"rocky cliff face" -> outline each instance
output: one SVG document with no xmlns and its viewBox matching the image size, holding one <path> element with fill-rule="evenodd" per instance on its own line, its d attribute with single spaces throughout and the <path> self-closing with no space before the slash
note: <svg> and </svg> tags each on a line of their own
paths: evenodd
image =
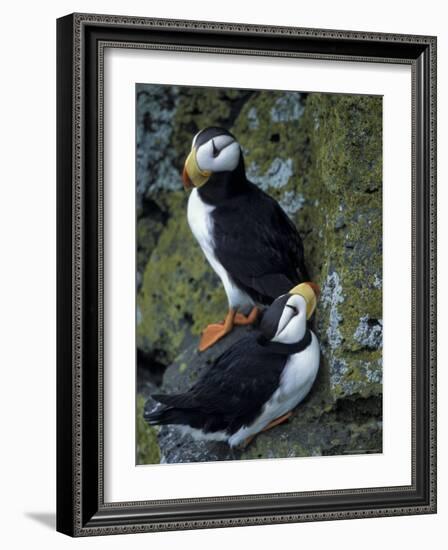
<svg viewBox="0 0 448 550">
<path fill-rule="evenodd" d="M 227 347 L 247 329 L 240 329 L 204 355 L 196 352 L 198 337 L 205 324 L 224 318 L 227 304 L 220 282 L 206 262 L 187 225 L 186 214 L 187 195 L 182 188 L 179 174 L 195 133 L 204 126 L 223 125 L 234 133 L 243 149 L 248 177 L 277 200 L 295 223 L 303 237 L 308 270 L 322 291 L 316 314 L 315 329 L 321 343 L 322 357 L 319 376 L 309 397 L 297 409 L 289 423 L 257 437 L 244 453 L 231 451 L 224 444 L 200 443 L 181 437 L 176 428 L 164 428 L 158 432 L 161 461 L 175 462 L 373 452 L 382 451 L 382 103 L 380 97 L 189 88 L 142 85 L 138 87 L 137 106 L 138 282 L 137 345 L 145 360 L 138 371 L 146 375 L 139 385 L 140 394 L 146 397 L 153 391 L 151 371 L 166 369 L 162 389 L 167 391 L 186 389 L 215 356 Z M 139 438 L 152 440 L 151 449 L 155 446 L 154 430 L 139 423 Z M 139 457 L 141 462 L 155 462 L 158 450 Z"/>
</svg>

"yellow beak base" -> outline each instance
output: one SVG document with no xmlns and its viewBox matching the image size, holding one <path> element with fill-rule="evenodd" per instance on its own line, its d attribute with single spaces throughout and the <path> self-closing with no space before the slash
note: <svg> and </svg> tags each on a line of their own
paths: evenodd
<svg viewBox="0 0 448 550">
<path fill-rule="evenodd" d="M 307 321 L 312 316 L 315 310 L 317 303 L 317 297 L 315 292 L 311 285 L 307 283 L 301 283 L 289 291 L 290 294 L 300 295 L 305 299 L 307 306 Z"/>
<path fill-rule="evenodd" d="M 188 175 L 188 176 L 195 187 L 200 187 L 205 184 L 208 180 L 212 173 L 208 171 L 202 171 L 199 167 L 196 157 L 196 150 L 193 148 L 186 159 L 184 168 Z"/>
</svg>

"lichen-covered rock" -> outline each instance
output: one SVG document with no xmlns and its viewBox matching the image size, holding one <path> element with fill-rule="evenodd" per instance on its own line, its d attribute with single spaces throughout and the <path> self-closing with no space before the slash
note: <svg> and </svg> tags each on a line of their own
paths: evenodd
<svg viewBox="0 0 448 550">
<path fill-rule="evenodd" d="M 160 350 L 159 356 L 163 355 L 166 362 L 170 363 L 192 338 L 199 335 L 205 325 L 223 318 L 226 312 L 227 303 L 224 292 L 219 280 L 207 263 L 188 226 L 186 218 L 186 196 L 184 192 L 171 194 L 172 214 L 153 252 L 145 270 L 143 282 L 138 298 L 138 307 L 143 316 L 137 326 L 137 346 L 142 349 Z"/>
<path fill-rule="evenodd" d="M 157 433 L 156 429 L 148 425 L 144 420 L 143 415 L 145 400 L 143 396 L 139 395 L 137 398 L 136 417 L 136 425 L 137 441 L 136 458 L 137 464 L 149 464 L 160 463 L 160 451 L 157 439 Z"/>
<path fill-rule="evenodd" d="M 222 445 L 181 440 L 175 428 L 163 428 L 158 435 L 163 460 L 172 462 L 264 457 L 297 456 L 381 451 L 382 341 L 382 103 L 379 97 L 286 92 L 257 92 L 233 90 L 157 87 L 152 97 L 151 86 L 146 86 L 145 108 L 160 100 L 161 88 L 172 96 L 170 112 L 164 114 L 162 102 L 139 142 L 141 147 L 162 147 L 172 167 L 180 174 L 183 160 L 190 149 L 192 136 L 202 127 L 219 124 L 231 129 L 243 147 L 248 177 L 277 200 L 297 226 L 304 240 L 306 262 L 312 278 L 322 289 L 313 327 L 321 341 L 322 357 L 318 379 L 310 395 L 287 424 L 259 436 L 244 453 L 238 454 Z M 195 354 L 199 333 L 207 323 L 223 318 L 227 306 L 221 283 L 206 262 L 188 227 L 186 219 L 186 193 L 175 185 L 166 168 L 154 168 L 159 183 L 153 183 L 154 176 L 141 171 L 142 207 L 149 204 L 156 216 L 142 215 L 138 246 L 142 246 L 142 282 L 138 297 L 137 344 L 166 365 L 172 363 L 165 376 L 163 389 L 186 388 L 210 360 L 209 356 Z M 215 348 L 227 347 L 240 332 L 238 331 Z M 164 128 L 162 135 L 157 129 L 157 119 Z"/>
<path fill-rule="evenodd" d="M 159 85 L 141 85 L 137 87 L 136 147 L 136 186 L 137 196 L 139 200 L 149 196 L 154 198 L 160 191 L 179 190 L 181 186 L 175 164 L 176 152 L 171 146 L 171 139 L 174 126 L 173 121 L 176 111 L 176 107 L 179 100 L 179 89 L 175 86 L 170 87 Z"/>
</svg>

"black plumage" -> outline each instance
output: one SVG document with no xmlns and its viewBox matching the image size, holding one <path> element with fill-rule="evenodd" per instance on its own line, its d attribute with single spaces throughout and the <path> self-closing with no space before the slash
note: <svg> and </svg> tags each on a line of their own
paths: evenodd
<svg viewBox="0 0 448 550">
<path fill-rule="evenodd" d="M 212 212 L 214 249 L 216 257 L 232 278 L 236 285 L 245 292 L 256 302 L 268 305 L 278 296 L 286 292 L 299 283 L 308 281 L 309 277 L 304 260 L 304 252 L 302 240 L 295 226 L 275 200 L 247 179 L 245 171 L 243 155 L 241 154 L 238 166 L 232 171 L 213 173 L 207 183 L 197 190 L 203 202 L 215 206 Z M 198 145 L 216 135 L 229 132 L 219 128 L 210 128 L 199 134 L 196 141 Z"/>
<path fill-rule="evenodd" d="M 236 432 L 243 426 L 250 425 L 260 414 L 263 407 L 279 386 L 281 375 L 288 359 L 288 354 L 272 351 L 258 342 L 259 334 L 252 333 L 238 341 L 220 356 L 201 376 L 194 386 L 185 393 L 175 395 L 153 394 L 154 399 L 163 405 L 156 410 L 145 414 L 145 419 L 151 424 L 168 424 L 187 425 L 207 433 L 223 431 L 230 435 Z"/>
</svg>

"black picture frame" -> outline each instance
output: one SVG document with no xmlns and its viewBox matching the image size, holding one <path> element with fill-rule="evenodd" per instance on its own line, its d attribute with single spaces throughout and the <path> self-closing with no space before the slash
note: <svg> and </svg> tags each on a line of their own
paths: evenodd
<svg viewBox="0 0 448 550">
<path fill-rule="evenodd" d="M 434 513 L 436 509 L 436 37 L 236 24 L 85 14 L 72 14 L 57 20 L 57 328 L 57 530 L 72 536 L 80 536 L 277 523 Z M 103 52 L 107 44 L 127 48 L 152 47 L 162 49 L 320 59 L 409 64 L 412 71 L 412 211 L 412 485 L 405 486 L 298 493 L 253 495 L 161 501 L 132 502 L 104 503 L 102 472 L 103 334 L 103 257 L 102 104 Z"/>
</svg>

